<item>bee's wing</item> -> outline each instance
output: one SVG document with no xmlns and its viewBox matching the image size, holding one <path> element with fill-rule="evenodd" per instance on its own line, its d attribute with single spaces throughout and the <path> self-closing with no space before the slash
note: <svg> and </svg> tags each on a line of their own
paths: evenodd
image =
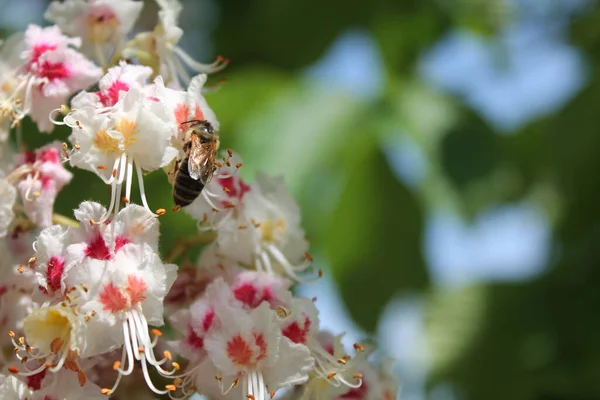
<svg viewBox="0 0 600 400">
<path fill-rule="evenodd" d="M 191 143 L 190 150 L 188 158 L 188 170 L 189 174 L 192 179 L 196 180 L 200 179 L 202 172 L 202 166 L 204 162 L 204 155 L 203 146 L 200 137 L 194 134 L 191 137 Z"/>
<path fill-rule="evenodd" d="M 215 171 L 215 160 L 217 152 L 217 141 L 210 141 L 210 142 L 202 144 L 202 149 L 203 159 L 202 161 L 200 178 L 202 183 L 206 185 L 212 177 Z"/>
</svg>

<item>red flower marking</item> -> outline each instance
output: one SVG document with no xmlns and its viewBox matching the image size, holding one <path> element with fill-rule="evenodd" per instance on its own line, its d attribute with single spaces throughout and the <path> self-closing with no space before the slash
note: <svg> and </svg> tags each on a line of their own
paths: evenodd
<svg viewBox="0 0 600 400">
<path fill-rule="evenodd" d="M 181 126 L 182 123 L 187 121 L 188 119 L 188 115 L 189 109 L 186 104 L 180 103 L 175 107 L 174 112 L 175 119 L 178 125 L 178 129 L 183 132 L 186 128 L 185 126 Z"/>
<path fill-rule="evenodd" d="M 194 119 L 200 120 L 204 120 L 205 119 L 204 115 L 202 111 L 198 105 L 196 105 L 194 116 Z"/>
<path fill-rule="evenodd" d="M 214 311 L 209 311 L 204 317 L 203 321 L 202 322 L 202 328 L 204 332 L 207 332 L 208 330 L 211 326 L 213 322 L 215 315 Z"/>
<path fill-rule="evenodd" d="M 121 91 L 127 91 L 130 89 L 128 84 L 120 80 L 115 80 L 117 81 L 113 82 L 109 88 L 105 90 L 100 92 L 96 92 L 100 102 L 106 107 L 113 106 L 117 103 L 119 99 L 119 95 Z"/>
<path fill-rule="evenodd" d="M 42 381 L 46 375 L 47 369 L 43 369 L 42 371 L 34 375 L 28 376 L 26 379 L 26 383 L 28 387 L 35 391 L 40 390 Z"/>
<path fill-rule="evenodd" d="M 267 354 L 267 347 L 266 343 L 262 334 L 258 334 L 260 335 L 255 335 L 255 344 L 259 347 L 260 351 L 259 355 L 256 360 L 257 362 L 266 358 Z"/>
<path fill-rule="evenodd" d="M 5 285 L 1 285 L 0 288 L 0 297 L 1 297 L 5 294 L 7 293 L 8 289 L 9 288 Z"/>
<path fill-rule="evenodd" d="M 49 61 L 45 61 L 41 64 L 40 72 L 39 70 L 38 75 L 46 78 L 51 81 L 56 80 L 63 80 L 71 76 L 71 72 L 69 68 L 65 64 L 61 62 L 55 63 Z"/>
<path fill-rule="evenodd" d="M 122 291 L 111 282 L 103 287 L 103 290 L 100 294 L 100 301 L 103 306 L 103 309 L 112 313 L 125 310 L 129 307 L 128 299 Z"/>
<path fill-rule="evenodd" d="M 38 159 L 45 163 L 46 162 L 54 163 L 55 164 L 59 163 L 59 155 L 58 150 L 52 148 L 43 151 L 39 154 L 39 158 Z M 35 154 L 34 156 L 34 162 L 35 160 Z"/>
<path fill-rule="evenodd" d="M 354 388 L 350 390 L 346 393 L 338 397 L 340 399 L 366 399 L 368 394 L 368 387 L 364 379 L 363 380 L 361 386 L 357 388 Z"/>
<path fill-rule="evenodd" d="M 329 354 L 334 355 L 334 349 L 333 345 L 325 345 L 327 346 L 323 346 L 323 347 Z"/>
<path fill-rule="evenodd" d="M 250 364 L 252 360 L 253 352 L 248 342 L 247 342 L 239 335 L 235 335 L 231 340 L 227 342 L 227 354 L 229 358 L 233 363 L 241 366 L 245 366 Z"/>
<path fill-rule="evenodd" d="M 185 342 L 192 347 L 198 350 L 203 348 L 204 346 L 204 342 L 203 338 L 202 338 L 195 333 L 191 326 L 188 326 L 188 333 L 186 337 Z"/>
<path fill-rule="evenodd" d="M 98 233 L 94 238 L 88 245 L 84 252 L 86 256 L 90 257 L 94 259 L 103 260 L 109 260 L 111 257 L 109 250 L 102 236 Z"/>
<path fill-rule="evenodd" d="M 55 50 L 58 46 L 54 44 L 47 44 L 43 43 L 41 44 L 35 45 L 32 50 L 31 63 L 36 63 L 43 54 L 48 51 Z"/>
<path fill-rule="evenodd" d="M 130 240 L 124 236 L 117 236 L 115 240 L 115 245 L 114 252 L 116 253 L 125 245 L 131 242 L 130 241 Z"/>
<path fill-rule="evenodd" d="M 256 308 L 264 301 L 270 302 L 272 299 L 272 295 L 271 291 L 266 287 L 260 294 L 257 289 L 252 283 L 244 283 L 233 290 L 235 298 L 245 304 L 252 309 Z"/>
<path fill-rule="evenodd" d="M 31 164 L 35 162 L 36 160 L 36 156 L 35 152 L 25 152 L 23 153 L 24 157 L 24 163 L 27 164 Z"/>
<path fill-rule="evenodd" d="M 125 290 L 129 296 L 130 301 L 130 305 L 133 306 L 147 299 L 145 293 L 147 289 L 147 285 L 143 279 L 134 275 L 128 275 L 127 280 L 127 285 Z"/>
<path fill-rule="evenodd" d="M 53 292 L 60 290 L 61 286 L 61 281 L 64 269 L 64 260 L 57 257 L 51 257 L 47 263 L 47 270 L 46 275 L 48 288 Z"/>
<path fill-rule="evenodd" d="M 183 132 L 188 128 L 184 125 L 180 125 L 184 122 L 194 119 L 199 120 L 203 120 L 205 119 L 202 111 L 197 104 L 195 110 L 193 117 L 190 117 L 189 107 L 183 103 L 178 103 L 174 110 L 174 115 L 180 132 Z"/>
<path fill-rule="evenodd" d="M 295 321 L 282 330 L 282 334 L 287 337 L 294 342 L 300 344 L 305 344 L 307 340 L 308 333 L 309 333 L 312 322 L 305 314 L 304 316 L 305 318 L 304 323 L 304 327 L 301 327 L 298 321 Z"/>
<path fill-rule="evenodd" d="M 246 193 L 250 192 L 251 186 L 246 184 L 242 179 L 231 177 L 227 178 L 217 178 L 217 183 L 225 189 L 228 189 L 224 192 L 226 192 L 229 198 L 235 198 L 241 201 Z M 239 190 L 235 183 L 234 178 L 239 182 Z"/>
</svg>

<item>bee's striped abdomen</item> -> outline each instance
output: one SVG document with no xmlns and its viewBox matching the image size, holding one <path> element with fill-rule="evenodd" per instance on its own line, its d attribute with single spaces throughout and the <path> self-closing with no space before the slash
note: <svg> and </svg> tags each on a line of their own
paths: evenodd
<svg viewBox="0 0 600 400">
<path fill-rule="evenodd" d="M 188 156 L 180 164 L 176 173 L 173 191 L 173 196 L 175 204 L 179 206 L 184 207 L 192 203 L 200 194 L 205 185 L 199 180 L 195 180 L 190 177 L 188 170 Z"/>
</svg>

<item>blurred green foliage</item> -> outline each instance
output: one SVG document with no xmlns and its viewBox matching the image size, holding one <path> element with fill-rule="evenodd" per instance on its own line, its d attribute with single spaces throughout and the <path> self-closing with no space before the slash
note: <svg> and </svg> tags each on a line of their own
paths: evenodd
<svg viewBox="0 0 600 400">
<path fill-rule="evenodd" d="M 591 65 L 589 84 L 559 112 L 527 124 L 512 135 L 500 135 L 477 113 L 457 99 L 435 91 L 417 75 L 417 58 L 454 28 L 467 29 L 489 37 L 492 44 L 498 31 L 515 16 L 502 0 L 414 0 L 330 1 L 221 0 L 214 3 L 219 12 L 215 30 L 211 32 L 217 52 L 232 59 L 223 88 L 206 96 L 220 119 L 223 148 L 232 148 L 244 157 L 243 176 L 250 180 L 258 169 L 283 176 L 301 205 L 313 253 L 327 262 L 353 318 L 367 332 L 376 332 L 381 311 L 393 296 L 409 291 L 419 293 L 426 303 L 427 336 L 432 360 L 429 387 L 441 382 L 452 383 L 462 400 L 588 400 L 600 398 L 600 319 L 594 314 L 600 307 L 600 114 L 597 107 L 600 101 L 600 8 L 593 8 L 575 18 L 569 28 L 570 42 L 585 53 Z M 529 199 L 544 207 L 552 221 L 554 250 L 548 274 L 526 283 L 480 285 L 443 291 L 432 284 L 422 253 L 424 219 L 428 211 L 450 209 L 472 219 L 487 207 Z M 312 85 L 300 71 L 318 60 L 341 33 L 359 28 L 373 35 L 384 63 L 383 92 L 372 99 L 326 85 Z M 423 152 L 427 169 L 421 185 L 409 188 L 393 173 L 385 149 L 399 139 L 411 139 Z M 75 180 L 60 194 L 56 210 L 66 214 L 84 199 L 108 200 L 107 188 L 86 171 L 75 171 Z M 166 253 L 179 236 L 191 236 L 196 226 L 185 214 L 168 212 L 162 219 L 162 248 Z M 171 209 L 171 190 L 163 173 L 157 172 L 146 178 L 151 207 Z M 40 136 L 25 124 L 25 142 L 33 148 L 52 139 L 65 140 L 69 132 L 59 128 L 54 136 Z M 187 15 L 185 29 L 193 29 L 193 16 Z"/>
</svg>

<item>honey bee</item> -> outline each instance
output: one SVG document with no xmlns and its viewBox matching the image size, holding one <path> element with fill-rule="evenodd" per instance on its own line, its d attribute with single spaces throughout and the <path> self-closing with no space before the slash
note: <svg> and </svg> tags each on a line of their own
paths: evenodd
<svg viewBox="0 0 600 400">
<path fill-rule="evenodd" d="M 184 207 L 192 203 L 200 194 L 206 184 L 210 181 L 217 169 L 215 160 L 219 145 L 219 138 L 218 134 L 207 120 L 191 120 L 181 123 L 190 125 L 185 134 L 183 149 L 186 155 L 183 160 L 175 164 L 175 174 L 173 184 L 173 197 L 177 208 Z"/>
</svg>

